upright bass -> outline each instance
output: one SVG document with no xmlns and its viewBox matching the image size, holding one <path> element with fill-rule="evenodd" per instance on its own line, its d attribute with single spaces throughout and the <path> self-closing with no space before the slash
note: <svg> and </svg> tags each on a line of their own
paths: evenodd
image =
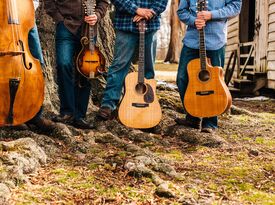
<svg viewBox="0 0 275 205">
<path fill-rule="evenodd" d="M 0 94 L 0 126 L 13 126 L 21 124 L 33 118 L 39 110 L 43 102 L 44 96 L 44 82 L 40 62 L 31 55 L 28 43 L 28 36 L 29 32 L 34 26 L 35 22 L 33 0 L 1 0 L 0 3 Z"/>
</svg>

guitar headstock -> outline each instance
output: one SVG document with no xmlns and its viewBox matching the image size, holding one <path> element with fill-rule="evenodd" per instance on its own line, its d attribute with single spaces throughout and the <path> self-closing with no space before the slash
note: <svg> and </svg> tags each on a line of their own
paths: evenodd
<svg viewBox="0 0 275 205">
<path fill-rule="evenodd" d="M 145 33 L 146 29 L 146 20 L 142 20 L 137 23 L 138 25 L 138 29 L 140 33 Z"/>
<path fill-rule="evenodd" d="M 207 10 L 207 6 L 208 2 L 205 0 L 197 0 L 197 5 L 196 3 L 197 7 L 197 9 L 198 13 L 200 11 L 206 11 Z"/>
<path fill-rule="evenodd" d="M 87 16 L 95 14 L 96 0 L 85 0 L 83 3 L 83 4 L 85 15 L 87 15 Z"/>
</svg>

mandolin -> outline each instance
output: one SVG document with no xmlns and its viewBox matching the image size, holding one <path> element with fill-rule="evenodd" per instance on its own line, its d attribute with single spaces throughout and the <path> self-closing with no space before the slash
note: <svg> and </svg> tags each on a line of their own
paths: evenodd
<svg viewBox="0 0 275 205">
<path fill-rule="evenodd" d="M 162 115 L 161 108 L 156 95 L 156 81 L 153 79 L 146 79 L 144 76 L 145 65 L 144 61 L 145 39 L 146 22 L 143 20 L 138 23 L 140 36 L 139 47 L 139 61 L 138 72 L 134 72 L 130 73 L 126 76 L 125 83 L 125 94 L 120 105 L 118 113 L 119 118 L 122 123 L 127 127 L 143 129 L 147 128 L 151 128 L 155 126 L 160 122 Z"/>
<path fill-rule="evenodd" d="M 224 82 L 223 71 L 222 67 L 214 66 L 216 67 L 211 66 L 210 61 L 206 56 L 205 39 L 205 33 L 204 29 L 199 30 L 200 46 L 200 58 L 198 59 L 191 60 L 187 66 L 187 71 L 189 80 L 186 92 L 184 98 L 184 105 L 187 112 L 191 115 L 197 117 L 212 117 L 220 115 L 228 110 L 231 106 L 232 102 L 232 98 L 228 88 Z M 206 0 L 197 0 L 198 11 L 206 10 Z"/>
<path fill-rule="evenodd" d="M 94 39 L 96 26 L 91 26 L 87 23 L 85 23 L 83 34 L 83 36 L 81 39 L 81 43 L 82 47 L 76 59 L 76 67 L 79 73 L 83 76 L 87 78 L 93 78 L 99 73 L 100 73 L 104 72 L 105 66 L 105 61 L 103 56 L 99 50 L 95 45 L 95 41 Z M 95 12 L 96 0 L 88 0 L 82 3 L 85 9 L 85 14 L 87 15 L 91 15 L 95 14 Z"/>
<path fill-rule="evenodd" d="M 33 118 L 41 107 L 44 99 L 44 80 L 40 62 L 33 57 L 29 49 L 28 38 L 29 32 L 34 26 L 35 18 L 33 2 L 32 0 L 1 0 L 0 3 L 0 94 L 0 126 L 13 126 L 21 124 Z"/>
</svg>

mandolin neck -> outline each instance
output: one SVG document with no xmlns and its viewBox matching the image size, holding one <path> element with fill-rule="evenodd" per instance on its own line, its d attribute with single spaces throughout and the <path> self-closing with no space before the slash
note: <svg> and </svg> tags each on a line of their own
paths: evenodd
<svg viewBox="0 0 275 205">
<path fill-rule="evenodd" d="M 95 43 L 94 39 L 95 35 L 95 27 L 93 26 L 88 25 L 89 29 L 89 50 L 92 52 L 94 52 L 95 48 Z"/>
</svg>

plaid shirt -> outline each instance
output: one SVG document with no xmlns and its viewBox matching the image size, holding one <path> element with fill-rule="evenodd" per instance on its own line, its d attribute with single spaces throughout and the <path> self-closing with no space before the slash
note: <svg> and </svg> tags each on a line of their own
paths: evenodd
<svg viewBox="0 0 275 205">
<path fill-rule="evenodd" d="M 138 29 L 136 23 L 133 22 L 133 18 L 136 14 L 137 7 L 138 8 L 146 8 L 154 10 L 156 14 L 156 16 L 151 19 L 151 20 L 147 22 L 147 28 L 146 32 L 157 31 L 160 27 L 160 15 L 166 8 L 168 0 L 111 0 L 111 1 L 114 5 L 116 9 L 114 22 L 114 26 L 117 30 L 133 32 L 137 33 Z"/>
</svg>

